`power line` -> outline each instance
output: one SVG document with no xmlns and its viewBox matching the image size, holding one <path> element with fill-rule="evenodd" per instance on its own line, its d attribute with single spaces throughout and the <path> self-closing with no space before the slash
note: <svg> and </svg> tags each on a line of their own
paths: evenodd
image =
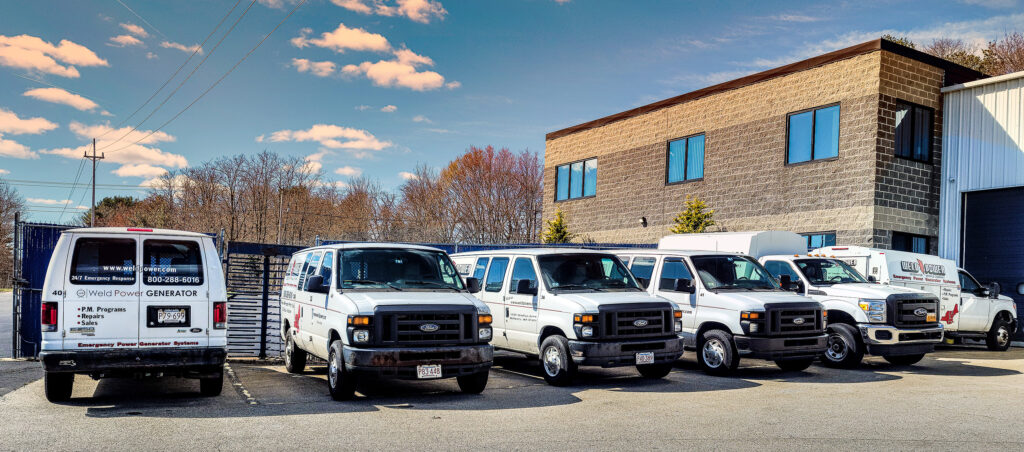
<svg viewBox="0 0 1024 452">
<path fill-rule="evenodd" d="M 99 100 L 104 103 L 104 100 L 100 98 L 86 95 L 54 84 L 43 80 L 31 77 L 24 75 L 18 74 L 12 71 L 8 71 L 10 74 L 23 79 L 31 81 L 54 88 L 60 89 L 66 91 L 70 93 L 79 95 L 94 100 Z"/>
<path fill-rule="evenodd" d="M 198 70 L 213 54 L 221 44 L 233 31 L 237 25 L 257 1 L 253 0 L 249 5 L 205 56 L 179 84 L 171 93 L 167 95 L 163 101 L 140 122 L 122 136 L 111 142 L 105 144 L 98 150 L 104 150 L 119 142 L 137 130 L 167 103 Z M 138 141 L 132 144 L 133 145 L 154 134 L 150 133 Z M 129 146 L 126 146 L 117 150 L 123 149 Z"/>
<path fill-rule="evenodd" d="M 14 179 L 0 178 L 2 180 L 13 185 L 38 185 L 54 187 L 69 187 L 73 185 L 76 187 L 91 187 L 92 183 L 78 183 L 74 184 L 70 182 L 44 181 Z M 123 188 L 128 189 L 134 187 L 127 187 L 123 185 L 113 184 L 96 184 L 97 187 L 110 188 Z M 139 188 L 148 188 L 146 187 L 136 187 Z"/>
<path fill-rule="evenodd" d="M 151 136 L 175 120 L 182 114 L 201 99 L 215 87 L 220 83 L 254 52 L 289 18 L 293 15 L 296 10 L 304 4 L 307 0 L 302 0 L 258 43 L 230 69 L 206 90 L 184 108 L 171 118 L 138 140 L 130 144 L 110 152 L 114 152 L 122 150 L 139 143 Z"/>
<path fill-rule="evenodd" d="M 148 21 L 120 0 L 115 0 L 130 12 L 138 18 L 163 37 L 165 40 L 170 41 L 170 39 L 162 32 L 154 26 Z"/>
<path fill-rule="evenodd" d="M 58 218 L 58 221 L 63 217 L 64 211 L 67 208 L 76 187 L 73 185 L 77 184 L 80 178 L 82 171 L 84 167 L 85 159 L 81 159 L 74 181 L 64 204 L 61 214 Z"/>
</svg>

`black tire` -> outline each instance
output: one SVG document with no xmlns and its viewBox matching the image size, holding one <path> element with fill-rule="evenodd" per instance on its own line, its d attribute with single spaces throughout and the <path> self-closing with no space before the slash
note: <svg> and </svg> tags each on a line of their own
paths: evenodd
<svg viewBox="0 0 1024 452">
<path fill-rule="evenodd" d="M 713 375 L 728 375 L 734 372 L 738 367 L 740 359 L 731 334 L 723 330 L 714 329 L 706 331 L 699 339 L 697 350 L 698 362 L 706 373 Z"/>
<path fill-rule="evenodd" d="M 660 379 L 666 377 L 671 371 L 673 367 L 673 363 L 662 363 L 660 364 L 651 364 L 637 365 L 636 368 L 643 377 L 651 379 Z"/>
<path fill-rule="evenodd" d="M 828 325 L 827 330 L 828 334 L 827 349 L 821 354 L 820 358 L 823 365 L 834 368 L 849 369 L 857 367 L 862 360 L 865 353 L 865 346 L 859 338 L 859 332 L 852 325 L 838 323 Z"/>
<path fill-rule="evenodd" d="M 883 356 L 884 359 L 890 363 L 897 366 L 909 366 L 917 363 L 922 360 L 925 354 L 915 354 L 911 355 L 903 355 Z"/>
<path fill-rule="evenodd" d="M 468 394 L 479 394 L 483 392 L 487 384 L 489 373 L 490 372 L 486 370 L 474 374 L 457 377 L 457 381 L 461 391 Z"/>
<path fill-rule="evenodd" d="M 293 336 L 290 331 L 286 335 L 286 339 L 284 355 L 285 359 L 285 365 L 286 369 L 289 373 L 298 374 L 303 372 L 306 366 L 307 358 L 307 353 L 297 347 L 294 341 Z"/>
<path fill-rule="evenodd" d="M 1010 323 L 1001 317 L 995 320 L 991 329 L 988 333 L 986 339 L 986 344 L 988 349 L 994 351 L 1007 351 L 1010 347 L 1014 331 L 1011 328 Z"/>
<path fill-rule="evenodd" d="M 223 368 L 221 368 L 219 373 L 216 377 L 200 378 L 200 394 L 205 397 L 213 397 L 218 396 L 221 394 L 224 383 L 224 377 Z"/>
<path fill-rule="evenodd" d="M 564 386 L 570 384 L 575 376 L 577 366 L 570 356 L 567 339 L 563 336 L 559 335 L 553 335 L 544 339 L 541 345 L 539 358 L 543 377 L 550 384 L 554 386 Z"/>
<path fill-rule="evenodd" d="M 345 370 L 343 358 L 342 342 L 339 339 L 331 343 L 328 360 L 328 381 L 329 391 L 332 398 L 339 401 L 350 400 L 354 397 L 356 383 L 355 376 Z"/>
<path fill-rule="evenodd" d="M 64 402 L 69 400 L 71 396 L 73 388 L 74 377 L 74 373 L 62 373 L 44 372 L 44 390 L 47 400 L 51 402 Z"/>
<path fill-rule="evenodd" d="M 789 371 L 793 372 L 806 370 L 813 362 L 815 358 L 800 358 L 798 359 L 792 359 L 776 360 L 775 363 L 778 367 L 784 371 Z"/>
</svg>

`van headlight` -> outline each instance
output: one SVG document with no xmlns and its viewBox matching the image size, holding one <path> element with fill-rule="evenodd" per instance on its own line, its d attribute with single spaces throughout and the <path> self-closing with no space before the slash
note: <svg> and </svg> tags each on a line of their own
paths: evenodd
<svg viewBox="0 0 1024 452">
<path fill-rule="evenodd" d="M 596 329 L 599 319 L 599 314 L 573 314 L 573 326 L 575 334 L 579 338 L 592 338 L 596 336 Z"/>
<path fill-rule="evenodd" d="M 354 330 L 352 336 L 354 343 L 364 343 L 368 342 L 370 338 L 370 334 L 369 330 Z"/>
<path fill-rule="evenodd" d="M 478 339 L 482 341 L 489 341 L 492 337 L 492 329 L 489 327 L 482 327 L 478 329 Z"/>
<path fill-rule="evenodd" d="M 864 311 L 868 318 L 870 323 L 886 323 L 886 304 L 885 300 L 860 299 L 858 305 Z"/>
<path fill-rule="evenodd" d="M 584 337 L 593 337 L 594 332 L 593 327 L 589 326 L 582 326 L 581 329 L 581 336 Z"/>
</svg>

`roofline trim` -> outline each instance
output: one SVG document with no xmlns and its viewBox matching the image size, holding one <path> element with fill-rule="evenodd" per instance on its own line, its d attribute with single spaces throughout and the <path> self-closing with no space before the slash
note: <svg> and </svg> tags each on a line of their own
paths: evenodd
<svg viewBox="0 0 1024 452">
<path fill-rule="evenodd" d="M 1020 78 L 1024 78 L 1024 71 L 1020 71 L 1011 73 L 982 79 L 941 88 L 942 93 L 947 93 L 998 83 L 1013 80 Z"/>
</svg>

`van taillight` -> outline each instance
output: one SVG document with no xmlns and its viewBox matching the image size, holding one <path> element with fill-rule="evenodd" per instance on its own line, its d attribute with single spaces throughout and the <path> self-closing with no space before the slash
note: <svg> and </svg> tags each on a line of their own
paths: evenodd
<svg viewBox="0 0 1024 452">
<path fill-rule="evenodd" d="M 227 316 L 226 309 L 226 302 L 213 302 L 213 327 L 216 329 L 225 329 L 226 327 Z"/>
<path fill-rule="evenodd" d="M 41 323 L 43 332 L 53 332 L 57 331 L 58 315 L 58 304 L 55 302 L 43 302 L 41 308 Z"/>
</svg>

